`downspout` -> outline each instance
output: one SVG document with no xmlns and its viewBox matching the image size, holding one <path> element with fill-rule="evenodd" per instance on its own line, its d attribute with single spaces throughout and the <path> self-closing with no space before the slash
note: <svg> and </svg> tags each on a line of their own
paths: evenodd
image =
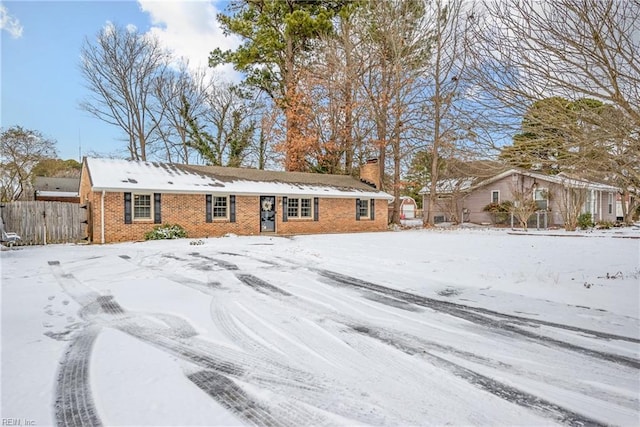
<svg viewBox="0 0 640 427">
<path fill-rule="evenodd" d="M 105 244 L 105 215 L 104 210 L 105 202 L 104 204 L 105 196 L 105 190 L 103 190 L 101 196 L 101 244 Z"/>
</svg>

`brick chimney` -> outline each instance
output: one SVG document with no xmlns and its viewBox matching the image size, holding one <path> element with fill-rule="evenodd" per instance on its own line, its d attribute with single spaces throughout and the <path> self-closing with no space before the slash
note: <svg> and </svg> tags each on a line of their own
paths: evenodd
<svg viewBox="0 0 640 427">
<path fill-rule="evenodd" d="M 381 189 L 380 171 L 378 163 L 378 159 L 369 159 L 366 163 L 360 167 L 360 180 L 370 185 L 371 185 L 377 189 Z"/>
</svg>

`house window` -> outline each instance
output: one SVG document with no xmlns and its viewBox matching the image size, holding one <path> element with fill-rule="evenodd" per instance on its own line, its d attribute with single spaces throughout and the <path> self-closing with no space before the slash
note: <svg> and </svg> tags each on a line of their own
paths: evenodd
<svg viewBox="0 0 640 427">
<path fill-rule="evenodd" d="M 369 218 L 370 214 L 370 200 L 366 199 L 362 199 L 360 200 L 359 211 L 359 217 L 362 218 Z"/>
<path fill-rule="evenodd" d="M 613 193 L 609 193 L 608 196 L 608 214 L 612 214 L 613 212 Z"/>
<path fill-rule="evenodd" d="M 313 215 L 312 200 L 311 198 L 288 198 L 287 203 L 287 214 L 288 218 L 310 219 Z"/>
<path fill-rule="evenodd" d="M 149 194 L 133 194 L 133 220 L 152 220 L 152 196 Z"/>
<path fill-rule="evenodd" d="M 547 210 L 548 208 L 548 190 L 544 188 L 539 188 L 534 190 L 534 200 L 537 206 L 538 210 Z"/>
<path fill-rule="evenodd" d="M 226 219 L 228 216 L 228 196 L 217 196 L 213 198 L 213 219 Z"/>
<path fill-rule="evenodd" d="M 491 193 L 491 203 L 499 204 L 500 202 L 500 194 L 499 190 L 493 190 Z"/>
</svg>

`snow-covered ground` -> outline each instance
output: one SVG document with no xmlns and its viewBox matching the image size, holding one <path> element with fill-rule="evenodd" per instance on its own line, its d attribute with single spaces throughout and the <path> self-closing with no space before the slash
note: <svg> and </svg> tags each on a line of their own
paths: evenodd
<svg viewBox="0 0 640 427">
<path fill-rule="evenodd" d="M 90 246 L 61 245 L 16 248 L 1 252 L 2 280 L 2 419 L 35 425 L 461 425 L 640 424 L 640 231 L 585 232 L 580 238 L 568 233 L 529 232 L 525 235 L 486 229 L 433 230 L 284 237 L 232 237 Z"/>
</svg>

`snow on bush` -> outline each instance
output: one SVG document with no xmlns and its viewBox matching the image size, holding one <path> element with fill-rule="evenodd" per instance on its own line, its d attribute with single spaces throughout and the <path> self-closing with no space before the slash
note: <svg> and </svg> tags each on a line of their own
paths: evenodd
<svg viewBox="0 0 640 427">
<path fill-rule="evenodd" d="M 156 226 L 152 231 L 148 232 L 144 235 L 145 240 L 158 240 L 171 239 L 186 238 L 187 234 L 183 227 L 177 224 L 163 224 L 165 225 Z"/>
</svg>

